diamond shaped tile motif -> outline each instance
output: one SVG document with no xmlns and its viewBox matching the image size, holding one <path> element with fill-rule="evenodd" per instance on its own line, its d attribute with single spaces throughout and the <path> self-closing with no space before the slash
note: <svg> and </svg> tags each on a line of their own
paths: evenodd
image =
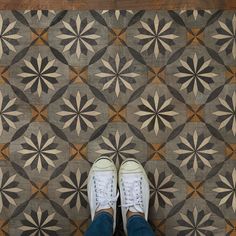
<svg viewBox="0 0 236 236">
<path fill-rule="evenodd" d="M 94 10 L 88 11 L 68 10 L 58 11 L 52 9 L 46 10 L 0 11 L 0 235 L 56 235 L 60 236 L 83 235 L 90 222 L 90 217 L 87 194 L 87 175 L 92 164 L 100 155 L 105 155 L 113 159 L 118 169 L 121 161 L 132 156 L 140 161 L 147 172 L 150 183 L 150 202 L 149 221 L 156 235 L 176 236 L 199 235 L 236 235 L 236 103 L 236 12 L 217 10 L 152 11 L 112 10 Z M 124 235 L 121 223 L 121 217 L 118 217 L 118 228 L 114 235 Z M 40 219 L 52 226 L 45 228 Z"/>
</svg>

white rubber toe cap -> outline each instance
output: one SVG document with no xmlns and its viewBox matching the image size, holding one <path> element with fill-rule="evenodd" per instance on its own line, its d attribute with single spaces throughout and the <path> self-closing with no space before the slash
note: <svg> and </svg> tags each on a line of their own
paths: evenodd
<svg viewBox="0 0 236 236">
<path fill-rule="evenodd" d="M 116 170 L 116 168 L 113 161 L 108 157 L 101 157 L 97 159 L 94 163 L 92 169 L 96 171 L 111 171 Z"/>
</svg>

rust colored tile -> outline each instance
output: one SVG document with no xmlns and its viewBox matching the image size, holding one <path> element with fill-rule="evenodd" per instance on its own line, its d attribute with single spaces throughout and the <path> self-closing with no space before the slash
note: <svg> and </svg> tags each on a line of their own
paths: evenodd
<svg viewBox="0 0 236 236">
<path fill-rule="evenodd" d="M 197 198 L 195 197 L 199 197 L 199 193 L 202 194 L 203 194 L 203 187 L 202 185 L 199 187 L 200 182 L 192 182 L 191 184 L 193 185 L 193 189 L 192 187 L 188 185 L 186 190 L 187 194 L 191 194 L 192 192 L 192 197 Z"/>
<path fill-rule="evenodd" d="M 229 220 L 233 226 L 233 228 L 230 224 L 226 224 L 226 228 L 225 229 L 226 233 L 231 233 L 226 235 L 235 236 L 236 236 L 236 220 Z"/>
<path fill-rule="evenodd" d="M 115 111 L 113 111 L 113 110 L 109 108 L 108 115 L 109 113 L 109 118 L 112 118 L 113 117 L 112 121 L 115 122 L 119 122 L 125 119 L 126 115 L 126 109 L 119 110 L 122 109 L 118 107 L 114 107 L 115 109 Z"/>
<path fill-rule="evenodd" d="M 48 113 L 47 115 L 47 109 L 42 109 L 45 107 L 43 106 L 39 106 L 35 108 L 38 110 L 32 109 L 32 117 L 36 117 L 35 121 L 40 122 L 44 122 L 46 117 L 47 117 Z"/>
<path fill-rule="evenodd" d="M 4 144 L 0 144 L 0 160 L 7 160 L 5 159 L 9 157 L 9 148 L 4 146 L 7 144 L 2 143 Z"/>
<path fill-rule="evenodd" d="M 0 66 L 0 85 L 6 82 L 4 81 L 7 80 L 9 77 L 9 71 L 4 68 L 6 67 Z"/>
<path fill-rule="evenodd" d="M 202 108 L 201 110 L 199 110 L 199 106 L 198 106 L 194 104 L 190 107 L 192 107 L 192 110 L 190 109 L 187 110 L 187 118 L 190 119 L 191 122 L 201 122 L 201 120 L 203 116 L 203 112 Z"/>
<path fill-rule="evenodd" d="M 236 160 L 236 144 L 230 144 L 229 143 L 230 147 L 227 146 L 225 149 L 225 154 L 226 156 L 230 156 L 230 159 L 235 160 Z"/>
<path fill-rule="evenodd" d="M 36 186 L 32 185 L 32 190 L 31 188 L 32 194 L 33 194 L 37 193 L 35 197 L 38 198 L 44 198 L 44 195 L 47 195 L 48 191 L 48 189 L 47 185 L 45 186 L 43 186 L 43 183 L 39 182 L 35 184 L 37 185 Z"/>
<path fill-rule="evenodd" d="M 232 73 L 227 70 L 225 73 L 225 78 L 227 79 L 231 78 L 230 83 L 234 83 L 235 85 L 236 81 L 236 67 L 230 67 L 230 68 L 232 71 Z"/>
<path fill-rule="evenodd" d="M 8 233 L 8 224 L 5 224 L 5 220 L 4 219 L 0 219 L 0 236 L 6 236 L 6 233 Z"/>
<path fill-rule="evenodd" d="M 187 41 L 188 41 L 192 40 L 192 44 L 200 44 L 199 41 L 203 41 L 203 33 L 199 33 L 200 29 L 198 28 L 193 28 L 191 29 L 192 33 L 188 32 L 187 33 Z"/>
<path fill-rule="evenodd" d="M 74 83 L 84 83 L 83 81 L 88 79 L 88 73 L 87 69 L 85 69 L 77 67 L 73 67 L 73 69 L 70 69 L 69 72 L 69 77 L 72 81 L 73 80 Z"/>
<path fill-rule="evenodd" d="M 82 157 L 86 157 L 87 153 L 87 148 L 88 147 L 84 146 L 84 144 L 74 144 L 73 143 L 74 147 L 70 147 L 70 156 L 72 156 L 74 157 L 74 159 L 80 160 L 84 158 Z"/>
<path fill-rule="evenodd" d="M 162 80 L 165 79 L 165 70 L 161 69 L 161 67 L 156 67 L 152 68 L 154 70 L 152 71 L 149 70 L 148 73 L 148 79 L 152 79 L 152 83 L 157 84 L 163 83 Z"/>
<path fill-rule="evenodd" d="M 165 148 L 161 146 L 163 146 L 163 144 L 159 144 L 157 143 L 155 144 L 151 144 L 154 150 L 149 151 L 151 152 L 150 156 L 151 154 L 151 160 L 162 160 L 161 156 L 164 156 L 165 154 Z"/>
<path fill-rule="evenodd" d="M 44 29 L 41 28 L 35 29 L 36 33 L 33 33 L 32 31 L 31 36 L 32 41 L 36 40 L 35 45 L 39 46 L 41 45 L 45 45 L 44 41 L 46 41 L 47 43 L 48 39 L 48 34 L 47 32 L 43 33 Z"/>
<path fill-rule="evenodd" d="M 83 220 L 78 220 L 74 221 L 75 225 L 72 225 L 74 233 L 73 235 L 78 236 L 83 236 L 88 226 L 88 219 L 81 219 Z"/>
<path fill-rule="evenodd" d="M 113 33 L 109 32 L 109 41 L 114 40 L 114 44 L 117 45 L 122 45 L 122 41 L 126 41 L 126 33 L 124 32 L 120 32 L 123 30 L 121 29 L 114 28 L 113 31 L 116 34 L 114 35 Z"/>
</svg>

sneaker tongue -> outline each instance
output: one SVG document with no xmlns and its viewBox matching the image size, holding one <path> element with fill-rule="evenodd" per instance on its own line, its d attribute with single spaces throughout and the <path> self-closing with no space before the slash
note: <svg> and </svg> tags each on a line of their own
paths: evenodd
<svg viewBox="0 0 236 236">
<path fill-rule="evenodd" d="M 101 172 L 97 172 L 96 174 L 96 177 L 100 179 L 101 180 L 106 182 L 107 179 L 111 178 L 112 174 L 113 176 L 113 171 L 105 171 Z M 108 209 L 112 207 L 110 203 L 109 205 L 109 200 L 106 199 L 106 196 L 104 196 L 104 202 L 100 202 L 100 203 L 96 209 L 96 212 L 104 209 Z M 105 192 L 108 189 L 104 189 Z M 108 185 L 107 187 L 109 187 Z"/>
<path fill-rule="evenodd" d="M 135 213 L 135 212 L 144 213 L 144 209 L 142 208 L 143 207 L 137 204 L 133 204 L 135 205 L 128 207 L 128 210 Z M 133 173 L 131 174 L 126 174 L 127 177 L 126 177 L 130 183 L 132 183 L 136 180 L 141 176 L 140 173 Z"/>
</svg>

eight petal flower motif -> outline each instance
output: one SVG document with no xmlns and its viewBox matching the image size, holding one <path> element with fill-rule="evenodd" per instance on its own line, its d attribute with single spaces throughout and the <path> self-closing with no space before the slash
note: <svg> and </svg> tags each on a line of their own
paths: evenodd
<svg viewBox="0 0 236 236">
<path fill-rule="evenodd" d="M 216 198 L 221 199 L 219 206 L 226 204 L 226 208 L 232 207 L 232 208 L 235 213 L 236 209 L 236 169 L 234 168 L 232 172 L 233 173 L 231 173 L 227 171 L 225 175 L 226 176 L 219 175 L 220 181 L 216 182 L 216 183 L 218 187 L 214 189 L 213 190 L 213 191 L 218 193 L 216 196 Z"/>
<path fill-rule="evenodd" d="M 125 93 L 127 88 L 128 89 L 132 91 L 133 91 L 131 84 L 133 84 L 136 82 L 134 78 L 140 75 L 131 71 L 133 71 L 131 66 L 133 61 L 133 58 L 132 60 L 128 60 L 124 57 L 120 58 L 119 54 L 117 53 L 115 57 L 115 59 L 111 57 L 109 57 L 108 61 L 102 59 L 103 66 L 99 68 L 101 72 L 95 75 L 101 78 L 103 78 L 99 81 L 103 84 L 103 86 L 102 90 L 109 89 L 109 92 L 115 91 L 117 97 L 119 96 L 120 92 L 121 91 Z"/>
<path fill-rule="evenodd" d="M 132 142 L 133 136 L 127 137 L 125 132 L 120 135 L 118 129 L 115 134 L 116 135 L 111 134 L 110 133 L 108 138 L 107 138 L 103 136 L 102 135 L 103 143 L 99 144 L 99 145 L 101 149 L 97 150 L 96 152 L 102 155 L 108 156 L 109 157 L 114 160 L 117 166 L 121 163 L 121 161 L 126 159 L 127 158 L 134 158 L 134 154 L 138 153 L 139 151 L 135 149 L 136 144 Z"/>
<path fill-rule="evenodd" d="M 29 89 L 30 88 L 32 93 L 37 91 L 39 97 L 41 96 L 42 92 L 48 93 L 48 89 L 54 90 L 54 88 L 53 84 L 59 83 L 58 82 L 56 78 L 62 75 L 56 72 L 58 68 L 52 65 L 54 65 L 55 60 L 53 60 L 49 61 L 47 56 L 42 59 L 40 53 L 37 58 L 31 57 L 30 61 L 24 60 L 25 65 L 21 68 L 23 72 L 17 75 L 23 78 L 21 82 L 26 85 L 24 89 L 25 90 Z"/>
<path fill-rule="evenodd" d="M 114 14 L 118 22 L 120 15 L 125 17 L 127 14 L 128 13 L 133 14 L 133 11 L 129 10 L 104 10 L 103 9 L 102 14 L 109 13 L 110 17 L 111 16 Z"/>
<path fill-rule="evenodd" d="M 217 39 L 216 45 L 217 44 L 219 47 L 220 45 L 219 52 L 226 51 L 226 55 L 228 55 L 232 53 L 234 60 L 236 57 L 236 17 L 235 13 L 232 19 L 233 20 L 227 19 L 226 19 L 225 23 L 221 21 L 218 21 L 220 28 L 217 28 L 216 30 L 218 34 L 211 36 L 216 39 Z"/>
<path fill-rule="evenodd" d="M 0 170 L 0 214 L 3 208 L 4 207 L 9 208 L 9 206 L 10 204 L 16 206 L 15 199 L 19 198 L 18 193 L 22 191 L 22 189 L 18 188 L 19 182 L 15 181 L 16 175 L 14 175 L 10 176 L 8 171 L 4 173 L 3 174 L 1 167 Z"/>
<path fill-rule="evenodd" d="M 173 111 L 174 107 L 175 106 L 171 104 L 172 98 L 170 98 L 166 100 L 164 95 L 163 94 L 160 98 L 156 90 L 154 97 L 148 95 L 147 99 L 141 98 L 142 103 L 143 104 L 138 106 L 139 110 L 139 111 L 135 113 L 136 115 L 140 116 L 138 120 L 138 121 L 142 122 L 141 130 L 142 129 L 146 127 L 147 127 L 149 132 L 150 131 L 154 130 L 156 135 L 157 135 L 160 129 L 164 131 L 166 127 L 172 129 L 171 122 L 175 122 L 174 116 L 178 114 L 177 112 Z"/>
<path fill-rule="evenodd" d="M 172 175 L 170 175 L 166 176 L 165 172 L 161 172 L 160 175 L 158 169 L 155 169 L 154 175 L 150 173 L 148 174 L 150 181 L 150 205 L 155 207 L 156 212 L 160 206 L 164 208 L 166 205 L 173 206 L 171 199 L 175 198 L 174 193 L 174 192 L 178 191 L 177 189 L 173 187 L 175 184 L 175 182 L 171 181 Z"/>
<path fill-rule="evenodd" d="M 72 131 L 76 129 L 77 134 L 79 137 L 81 130 L 82 130 L 86 132 L 88 127 L 92 129 L 94 129 L 94 127 L 93 122 L 97 122 L 96 116 L 102 113 L 95 111 L 97 105 L 93 104 L 94 98 L 89 99 L 88 100 L 87 95 L 85 95 L 81 97 L 80 92 L 78 91 L 75 98 L 72 94 L 69 99 L 63 98 L 64 104 L 60 106 L 62 110 L 62 111 L 56 113 L 61 116 L 62 116 L 60 120 L 60 121 L 64 123 L 63 129 L 66 128 L 70 127 L 70 131 Z"/>
<path fill-rule="evenodd" d="M 204 57 L 197 58 L 196 52 L 193 57 L 194 58 L 188 57 L 187 56 L 187 61 L 180 60 L 180 62 L 182 66 L 178 67 L 179 73 L 174 74 L 175 76 L 179 78 L 177 82 L 181 84 L 181 86 L 180 90 L 187 89 L 187 93 L 193 92 L 196 97 L 198 92 L 204 93 L 205 88 L 206 89 L 210 91 L 211 89 L 209 85 L 215 82 L 211 79 L 216 76 L 218 75 L 212 72 L 214 68 L 214 67 L 209 65 L 211 61 L 210 59 L 206 61 L 205 62 Z"/>
<path fill-rule="evenodd" d="M 16 52 L 15 47 L 17 45 L 19 45 L 18 39 L 22 37 L 18 33 L 19 29 L 15 27 L 16 23 L 16 21 L 12 22 L 10 22 L 8 18 L 4 19 L 3 20 L 1 13 L 0 16 L 0 60 L 2 57 L 3 53 L 9 55 L 10 51 Z"/>
<path fill-rule="evenodd" d="M 156 15 L 154 19 L 155 20 L 149 19 L 148 19 L 147 23 L 142 21 L 141 22 L 142 28 L 139 28 L 138 30 L 140 34 L 134 37 L 139 39 L 139 44 L 143 46 L 141 50 L 141 53 L 145 51 L 147 51 L 148 55 L 152 54 L 154 51 L 155 58 L 159 57 L 160 52 L 164 56 L 166 51 L 171 52 L 172 52 L 171 46 L 175 44 L 173 40 L 180 36 L 173 34 L 175 29 L 171 28 L 172 22 L 172 21 L 167 22 L 164 18 L 160 20 L 159 19 L 158 15 Z"/>
<path fill-rule="evenodd" d="M 35 235 L 42 236 L 58 236 L 57 231 L 61 229 L 61 227 L 58 227 L 57 224 L 58 221 L 54 219 L 55 213 L 53 213 L 49 215 L 48 211 L 46 210 L 42 212 L 41 208 L 39 207 L 37 211 L 31 210 L 31 214 L 24 213 L 25 219 L 21 220 L 22 226 L 18 228 L 23 231 L 22 235 L 27 236 L 31 236 Z"/>
<path fill-rule="evenodd" d="M 49 13 L 53 14 L 54 15 L 55 15 L 55 11 L 51 10 L 26 10 L 25 9 L 24 14 L 30 13 L 33 18 L 36 14 L 38 18 L 38 20 L 41 20 L 42 15 L 45 15 L 43 16 L 48 17 Z"/>
<path fill-rule="evenodd" d="M 202 235 L 214 236 L 213 231 L 217 229 L 217 228 L 213 226 L 214 221 L 210 219 L 211 215 L 211 213 L 205 214 L 204 210 L 200 210 L 199 212 L 195 206 L 193 211 L 187 210 L 187 214 L 180 213 L 180 215 L 182 219 L 178 220 L 177 221 L 179 225 L 180 226 L 175 227 L 176 230 L 181 231 L 176 235 L 179 236 L 204 236 Z"/>
<path fill-rule="evenodd" d="M 218 122 L 220 122 L 220 125 L 218 129 L 221 129 L 225 127 L 226 131 L 228 131 L 232 130 L 234 137 L 236 134 L 236 92 L 234 91 L 232 96 L 228 95 L 227 94 L 225 100 L 221 98 L 219 98 L 220 104 L 216 106 L 218 110 L 219 111 L 214 112 L 213 114 L 217 116 L 218 116 L 216 120 Z"/>
<path fill-rule="evenodd" d="M 211 168 L 211 165 L 209 161 L 214 159 L 212 155 L 216 153 L 217 153 L 217 151 L 213 149 L 214 144 L 209 142 L 212 136 L 204 137 L 204 134 L 202 134 L 198 135 L 196 129 L 193 134 L 194 135 L 192 135 L 188 133 L 186 138 L 180 136 L 181 142 L 176 145 L 180 148 L 179 149 L 174 151 L 175 153 L 179 154 L 178 158 L 177 159 L 182 161 L 180 167 L 184 167 L 186 164 L 188 169 L 193 168 L 195 173 L 197 172 L 198 168 L 203 169 L 204 169 L 204 166 L 209 166 L 207 167 Z"/>
<path fill-rule="evenodd" d="M 16 110 L 16 106 L 15 104 L 16 98 L 10 99 L 8 95 L 3 96 L 1 90 L 0 92 L 0 136 L 2 135 L 3 131 L 4 130 L 8 132 L 10 127 L 16 129 L 15 122 L 19 121 L 18 116 L 22 114 L 23 113 Z"/>
<path fill-rule="evenodd" d="M 64 26 L 65 27 L 60 29 L 62 34 L 61 34 L 56 37 L 61 39 L 61 43 L 64 47 L 63 52 L 69 51 L 71 55 L 76 53 L 76 54 L 79 60 L 81 53 L 85 55 L 87 55 L 88 50 L 89 51 L 94 52 L 93 46 L 97 44 L 96 39 L 100 38 L 100 36 L 95 34 L 96 30 L 93 26 L 94 25 L 94 21 L 88 23 L 86 18 L 85 17 L 82 21 L 78 13 L 76 20 L 75 20 L 71 18 L 69 23 L 62 21 Z"/>
<path fill-rule="evenodd" d="M 82 175 L 78 167 L 76 174 L 72 172 L 70 172 L 69 176 L 63 175 L 64 181 L 61 181 L 60 183 L 62 187 L 56 190 L 61 193 L 60 198 L 64 199 L 63 206 L 69 204 L 70 208 L 76 207 L 79 212 L 81 205 L 86 208 L 87 204 L 87 195 L 86 197 L 87 189 L 87 181 L 86 177 L 87 175 L 85 171 Z"/>
<path fill-rule="evenodd" d="M 22 148 L 22 149 L 18 151 L 19 153 L 23 154 L 22 159 L 22 160 L 26 161 L 24 167 L 26 167 L 30 165 L 32 170 L 37 168 L 38 172 L 40 173 L 42 169 L 43 168 L 47 170 L 48 166 L 55 167 L 55 166 L 53 161 L 57 160 L 57 154 L 61 152 L 61 151 L 55 148 L 59 145 L 55 143 L 54 142 L 55 136 L 49 138 L 47 133 L 46 133 L 42 135 L 40 130 L 39 129 L 37 136 L 36 135 L 32 133 L 30 137 L 30 138 L 24 136 L 25 141 L 26 142 L 21 144 Z"/>
<path fill-rule="evenodd" d="M 186 12 L 187 17 L 191 17 L 189 16 L 193 15 L 195 21 L 196 21 L 198 16 L 200 15 L 202 18 L 205 14 L 206 13 L 207 13 L 211 15 L 212 14 L 210 10 L 181 10 L 180 13 L 180 15 Z"/>
</svg>

